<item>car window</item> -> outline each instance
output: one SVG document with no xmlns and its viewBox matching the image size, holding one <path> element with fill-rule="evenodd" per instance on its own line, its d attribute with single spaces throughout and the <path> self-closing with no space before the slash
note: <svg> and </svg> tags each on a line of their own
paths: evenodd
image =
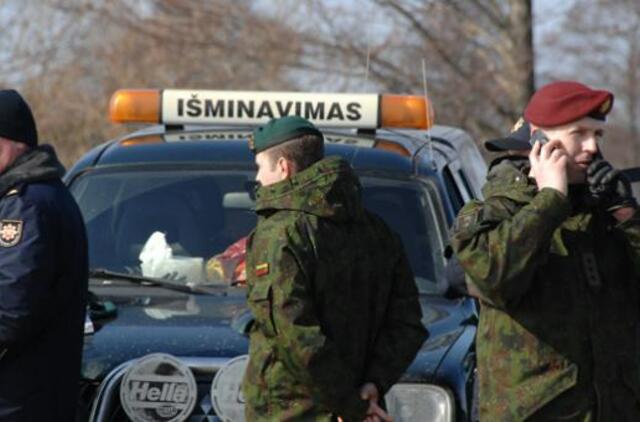
<svg viewBox="0 0 640 422">
<path fill-rule="evenodd" d="M 210 270 L 227 265 L 228 261 L 217 259 L 223 256 L 237 256 L 237 251 L 244 247 L 237 242 L 247 236 L 256 224 L 252 194 L 254 173 L 249 171 L 177 170 L 120 170 L 111 169 L 88 172 L 76 179 L 70 187 L 84 216 L 89 242 L 90 268 L 160 277 L 175 272 L 191 283 L 204 283 L 230 280 L 214 280 Z M 415 181 L 404 181 L 362 176 L 364 206 L 382 218 L 400 236 L 421 291 L 427 293 L 442 293 L 443 267 L 440 233 L 427 190 Z M 232 269 L 231 278 L 238 276 Z M 218 268 L 223 273 L 229 269 Z"/>
<path fill-rule="evenodd" d="M 457 213 L 464 204 L 464 199 L 461 194 L 459 190 L 453 175 L 448 167 L 443 168 L 443 176 L 447 190 L 449 194 L 450 199 L 454 209 L 454 212 Z"/>
<path fill-rule="evenodd" d="M 361 178 L 364 189 L 363 196 L 363 201 L 366 208 L 381 217 L 401 239 L 419 288 L 424 293 L 444 293 L 444 266 L 441 237 L 435 213 L 435 209 L 425 188 L 415 181 L 386 180 L 381 178 Z"/>
<path fill-rule="evenodd" d="M 474 193 L 469 183 L 469 182 L 462 169 L 459 169 L 457 173 L 464 186 L 465 190 L 467 193 L 468 200 L 472 198 L 473 198 Z"/>
</svg>

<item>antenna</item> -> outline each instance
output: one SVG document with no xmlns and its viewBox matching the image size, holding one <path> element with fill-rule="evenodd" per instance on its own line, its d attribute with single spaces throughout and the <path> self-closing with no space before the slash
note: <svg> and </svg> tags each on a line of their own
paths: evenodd
<svg viewBox="0 0 640 422">
<path fill-rule="evenodd" d="M 364 84 L 366 90 L 367 83 L 368 85 L 368 80 L 370 64 L 370 44 L 368 38 L 367 39 L 367 47 L 366 60 L 365 77 Z"/>
<path fill-rule="evenodd" d="M 371 48 L 372 28 L 375 20 L 374 7 L 373 1 L 365 13 L 368 17 L 368 23 L 369 24 L 365 25 L 366 29 L 365 35 L 366 47 L 366 61 L 365 65 L 364 86 L 364 91 L 367 92 L 367 88 L 371 64 Z"/>
<path fill-rule="evenodd" d="M 434 168 L 436 167 L 435 162 L 433 159 L 434 156 L 433 151 L 433 145 L 430 132 L 431 124 L 431 115 L 430 104 L 428 94 L 427 76 L 426 69 L 426 62 L 425 58 L 422 58 L 422 73 L 423 85 L 425 101 L 425 106 L 427 129 L 426 134 L 427 146 L 430 155 L 432 159 L 432 163 Z"/>
<path fill-rule="evenodd" d="M 368 84 L 368 80 L 370 67 L 371 45 L 370 40 L 370 29 L 371 25 L 365 25 L 367 26 L 366 33 L 366 41 L 367 47 L 366 58 L 365 71 L 364 88 L 366 92 L 366 89 Z"/>
</svg>

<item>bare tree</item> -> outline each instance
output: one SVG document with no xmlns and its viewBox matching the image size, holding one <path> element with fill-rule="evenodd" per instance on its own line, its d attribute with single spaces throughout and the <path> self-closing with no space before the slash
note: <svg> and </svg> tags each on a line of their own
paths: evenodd
<svg viewBox="0 0 640 422">
<path fill-rule="evenodd" d="M 11 32 L 0 39 L 7 60 L 0 61 L 0 82 L 22 88 L 33 105 L 43 137 L 56 145 L 67 164 L 73 161 L 90 146 L 122 131 L 106 120 L 106 104 L 112 92 L 121 87 L 195 87 L 243 89 L 366 90 L 412 93 L 422 93 L 421 59 L 426 59 L 430 94 L 436 105 L 436 121 L 468 128 L 478 139 L 504 133 L 519 115 L 533 88 L 533 65 L 531 39 L 531 0 L 494 0 L 356 0 L 352 2 L 302 2 L 287 0 L 266 4 L 258 1 L 116 0 L 6 0 L 0 20 Z"/>
<path fill-rule="evenodd" d="M 43 140 L 54 143 L 66 165 L 71 163 L 89 148 L 125 130 L 109 123 L 106 112 L 109 97 L 117 89 L 124 87 L 198 87 L 212 89 L 287 89 L 295 86 L 288 74 L 287 66 L 295 62 L 300 49 L 296 44 L 295 33 L 276 20 L 256 11 L 252 2 L 210 1 L 149 0 L 144 2 L 124 0 L 98 1 L 76 0 L 50 0 L 43 4 L 34 0 L 26 0 L 26 9 L 17 2 L 20 13 L 13 16 L 19 22 L 10 41 L 6 41 L 12 48 L 9 53 L 11 66 L 0 67 L 0 78 L 7 85 L 20 87 L 33 106 Z M 286 44 L 289 48 L 277 48 Z"/>
<path fill-rule="evenodd" d="M 442 123 L 465 127 L 479 137 L 503 134 L 517 119 L 533 91 L 534 81 L 530 1 L 458 0 L 446 1 L 377 0 L 373 3 L 364 1 L 348 6 L 316 2 L 311 4 L 307 13 L 314 25 L 304 29 L 302 66 L 310 71 L 316 68 L 323 72 L 338 72 L 355 86 L 362 85 L 362 75 L 366 73 L 368 89 L 380 89 L 395 92 L 422 93 L 421 59 L 427 59 L 429 90 L 436 104 L 436 119 Z"/>
</svg>

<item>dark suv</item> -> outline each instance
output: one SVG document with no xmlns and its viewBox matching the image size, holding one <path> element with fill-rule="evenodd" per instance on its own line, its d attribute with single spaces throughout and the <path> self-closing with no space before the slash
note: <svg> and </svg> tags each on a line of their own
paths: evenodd
<svg viewBox="0 0 640 422">
<path fill-rule="evenodd" d="M 249 348 L 244 332 L 252 319 L 245 306 L 243 241 L 255 225 L 253 190 L 256 169 L 247 142 L 253 123 L 220 126 L 210 115 L 193 124 L 181 124 L 171 121 L 148 127 L 94 148 L 70 169 L 65 178 L 83 213 L 90 243 L 91 293 L 90 317 L 86 329 L 82 375 L 81 418 L 93 421 L 147 420 L 196 421 L 241 420 L 242 397 L 238 390 L 243 370 L 235 370 Z M 460 129 L 436 126 L 425 129 L 369 128 L 327 128 L 320 122 L 324 134 L 327 155 L 339 155 L 349 161 L 362 181 L 364 206 L 381 216 L 403 240 L 420 290 L 424 324 L 431 334 L 404 376 L 385 397 L 386 406 L 396 421 L 445 421 L 472 420 L 475 364 L 474 341 L 478 311 L 474 300 L 454 293 L 445 277 L 447 232 L 456 212 L 468 199 L 478 197 L 485 170 L 484 162 L 470 137 Z M 136 107 L 114 96 L 112 113 L 118 121 L 118 108 Z M 164 100 L 156 107 L 167 116 Z M 199 90 L 185 99 L 205 95 Z M 128 120 L 146 120 L 135 116 Z"/>
</svg>

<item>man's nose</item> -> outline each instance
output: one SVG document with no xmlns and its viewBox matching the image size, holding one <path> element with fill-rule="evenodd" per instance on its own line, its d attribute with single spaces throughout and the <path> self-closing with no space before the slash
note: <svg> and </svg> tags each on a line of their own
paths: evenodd
<svg viewBox="0 0 640 422">
<path fill-rule="evenodd" d="M 598 150 L 598 145 L 597 141 L 595 137 L 589 137 L 583 144 L 583 150 L 592 154 L 596 154 Z"/>
</svg>

